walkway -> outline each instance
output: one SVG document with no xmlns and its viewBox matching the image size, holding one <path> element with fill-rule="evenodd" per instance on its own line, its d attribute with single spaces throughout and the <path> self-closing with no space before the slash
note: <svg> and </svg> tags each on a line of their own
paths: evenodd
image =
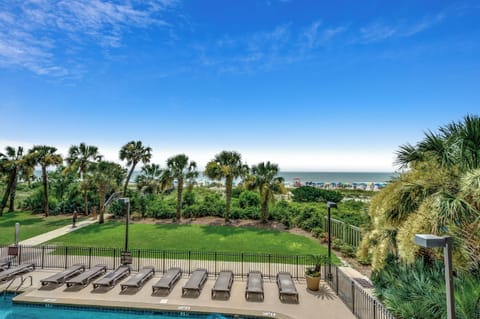
<svg viewBox="0 0 480 319">
<path fill-rule="evenodd" d="M 83 227 L 93 224 L 98 220 L 89 218 L 89 219 L 81 221 L 82 222 L 77 222 L 77 227 L 73 228 L 71 224 L 40 235 L 24 240 L 19 242 L 19 245 L 26 246 L 36 246 L 51 240 L 77 230 Z"/>
</svg>

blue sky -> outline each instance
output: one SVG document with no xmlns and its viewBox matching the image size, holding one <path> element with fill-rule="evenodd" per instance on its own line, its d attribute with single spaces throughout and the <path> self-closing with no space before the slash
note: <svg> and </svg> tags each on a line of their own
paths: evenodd
<svg viewBox="0 0 480 319">
<path fill-rule="evenodd" d="M 395 152 L 402 143 L 419 141 L 425 131 L 461 118 L 467 113 L 478 114 L 480 109 L 480 5 L 478 1 L 338 1 L 260 0 L 256 1 L 106 0 L 13 0 L 0 2 L 0 146 L 46 144 L 56 146 L 64 154 L 70 145 L 84 142 L 98 146 L 107 159 L 118 161 L 118 150 L 126 142 L 139 139 L 154 149 L 154 162 L 163 164 L 167 157 L 184 152 L 202 166 L 221 150 L 238 150 L 250 165 L 267 160 L 278 163 L 283 170 L 370 171 L 392 171 Z"/>
</svg>

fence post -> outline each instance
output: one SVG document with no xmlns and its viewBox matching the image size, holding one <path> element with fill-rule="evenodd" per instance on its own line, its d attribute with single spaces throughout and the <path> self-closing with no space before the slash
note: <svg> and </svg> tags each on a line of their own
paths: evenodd
<svg viewBox="0 0 480 319">
<path fill-rule="evenodd" d="M 338 297 L 339 293 L 339 286 L 338 279 L 339 281 L 338 276 L 338 267 L 335 267 L 336 273 L 336 285 L 335 283 L 336 289 L 336 294 Z"/>
<path fill-rule="evenodd" d="M 244 254 L 242 251 L 241 256 L 241 275 L 243 281 L 244 273 Z"/>
<path fill-rule="evenodd" d="M 215 250 L 214 257 L 214 274 L 216 277 L 217 271 L 217 253 Z"/>
<path fill-rule="evenodd" d="M 163 250 L 162 253 L 162 261 L 163 263 L 162 272 L 165 273 L 165 265 L 166 267 L 165 262 L 166 262 L 165 259 L 165 250 Z"/>
<path fill-rule="evenodd" d="M 352 302 L 352 313 L 355 314 L 356 314 L 355 311 L 355 290 L 354 283 L 355 282 L 351 281 L 351 286 Z"/>
<path fill-rule="evenodd" d="M 42 245 L 42 249 L 41 264 L 41 268 L 44 269 L 44 265 L 45 251 L 45 247 L 46 246 Z"/>
<path fill-rule="evenodd" d="M 269 254 L 268 257 L 268 266 L 269 280 L 271 277 L 271 254 Z"/>
<path fill-rule="evenodd" d="M 113 257 L 114 255 L 113 262 L 113 269 L 117 268 L 116 267 L 116 254 L 117 256 L 116 251 L 118 250 L 114 248 L 113 251 Z"/>
<path fill-rule="evenodd" d="M 89 247 L 89 261 L 88 263 L 90 269 L 91 267 L 92 253 L 92 247 Z"/>
<path fill-rule="evenodd" d="M 376 319 L 376 301 L 374 298 L 373 305 L 373 319 Z"/>
<path fill-rule="evenodd" d="M 300 256 L 296 255 L 296 277 L 297 281 L 299 277 L 299 257 Z"/>
<path fill-rule="evenodd" d="M 22 256 L 22 249 L 23 251 L 22 247 L 24 246 L 19 246 L 18 257 L 18 262 L 19 266 L 21 264 Z"/>
<path fill-rule="evenodd" d="M 64 266 L 65 270 L 68 266 L 68 246 L 65 246 L 65 268 Z"/>
<path fill-rule="evenodd" d="M 188 273 L 191 274 L 191 251 L 188 251 Z"/>
<path fill-rule="evenodd" d="M 140 271 L 140 254 L 141 252 L 139 248 L 137 251 L 138 255 L 137 264 L 137 271 Z"/>
</svg>

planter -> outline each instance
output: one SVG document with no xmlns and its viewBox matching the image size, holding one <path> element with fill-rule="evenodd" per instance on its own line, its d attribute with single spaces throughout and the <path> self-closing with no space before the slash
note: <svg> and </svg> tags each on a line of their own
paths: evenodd
<svg viewBox="0 0 480 319">
<path fill-rule="evenodd" d="M 320 277 L 314 277 L 307 275 L 306 274 L 307 289 L 314 291 L 317 291 L 319 288 Z"/>
</svg>

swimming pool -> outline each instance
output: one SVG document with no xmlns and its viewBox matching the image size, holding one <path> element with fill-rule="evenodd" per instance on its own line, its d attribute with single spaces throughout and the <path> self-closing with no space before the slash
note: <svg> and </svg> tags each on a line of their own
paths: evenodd
<svg viewBox="0 0 480 319">
<path fill-rule="evenodd" d="M 12 302 L 13 294 L 6 294 L 5 298 L 0 297 L 0 319 L 35 319 L 39 318 L 58 319 L 175 319 L 180 318 L 203 319 L 259 319 L 259 317 L 248 317 L 236 315 L 235 316 L 218 314 L 202 314 L 183 312 L 165 312 L 148 310 L 120 309 L 93 307 L 77 307 L 47 304 L 43 305 L 33 304 L 18 304 Z"/>
</svg>

